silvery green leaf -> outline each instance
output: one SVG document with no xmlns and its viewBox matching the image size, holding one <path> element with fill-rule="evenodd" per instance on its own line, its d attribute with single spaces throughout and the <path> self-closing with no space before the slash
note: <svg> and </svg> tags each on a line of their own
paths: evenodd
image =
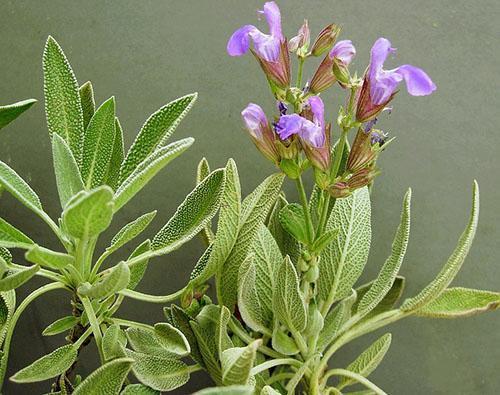
<svg viewBox="0 0 500 395">
<path fill-rule="evenodd" d="M 154 325 L 154 331 L 156 336 L 160 343 L 164 348 L 170 352 L 180 356 L 186 356 L 191 352 L 189 343 L 183 333 L 169 323 L 158 323 Z"/>
<path fill-rule="evenodd" d="M 78 88 L 78 84 L 74 74 L 68 61 L 61 48 L 50 35 L 46 43 L 43 55 L 44 89 L 47 123 L 50 134 L 59 134 L 68 144 L 77 162 L 80 163 L 82 154 L 84 127 L 83 114 Z"/>
<path fill-rule="evenodd" d="M 59 334 L 68 331 L 80 321 L 79 317 L 71 316 L 66 316 L 55 321 L 49 325 L 43 330 L 42 335 L 45 336 L 51 336 Z"/>
<path fill-rule="evenodd" d="M 299 242 L 285 230 L 283 228 L 279 220 L 279 213 L 284 206 L 289 205 L 282 193 L 278 198 L 269 215 L 269 220 L 267 226 L 276 242 L 280 250 L 283 255 L 289 255 L 292 261 L 293 262 L 297 262 L 301 253 L 301 246 Z"/>
<path fill-rule="evenodd" d="M 62 219 L 65 229 L 74 237 L 80 239 L 98 235 L 110 225 L 113 214 L 113 191 L 107 186 L 102 186 L 88 192 L 86 191 L 81 192 L 69 202 L 62 215 Z"/>
<path fill-rule="evenodd" d="M 218 387 L 206 388 L 196 392 L 191 395 L 253 395 L 254 391 L 253 386 L 235 385 L 231 385 L 233 386 Z"/>
<path fill-rule="evenodd" d="M 235 244 L 229 256 L 221 269 L 223 276 L 219 276 L 220 280 L 219 287 L 219 302 L 225 305 L 232 311 L 237 299 L 237 291 L 238 287 L 237 282 L 239 268 L 246 257 L 249 251 L 252 241 L 256 235 L 259 228 L 260 224 L 264 222 L 279 194 L 284 177 L 284 174 L 273 174 L 264 180 L 243 202 L 240 221 L 240 227 Z"/>
<path fill-rule="evenodd" d="M 40 265 L 40 266 L 58 270 L 62 269 L 68 265 L 74 264 L 75 260 L 73 256 L 63 253 L 53 251 L 37 245 L 33 245 L 25 254 L 26 260 L 32 263 Z"/>
<path fill-rule="evenodd" d="M 111 97 L 99 107 L 93 116 L 85 132 L 84 139 L 81 170 L 82 178 L 87 189 L 94 188 L 103 184 L 108 173 L 115 139 L 115 98 Z"/>
<path fill-rule="evenodd" d="M 127 339 L 125 333 L 121 330 L 119 325 L 113 324 L 107 328 L 103 335 L 101 346 L 102 346 L 102 350 L 105 360 L 108 361 L 117 358 L 123 357 L 124 353 L 123 349 L 127 344 Z"/>
<path fill-rule="evenodd" d="M 199 349 L 197 342 L 196 337 L 191 327 L 190 322 L 190 318 L 186 312 L 181 308 L 175 305 L 172 305 L 171 310 L 171 316 L 173 324 L 183 333 L 189 344 L 191 352 L 190 357 L 202 367 L 205 367 L 202 356 Z"/>
<path fill-rule="evenodd" d="M 245 347 L 236 347 L 228 349 L 222 352 L 221 358 L 222 368 L 222 380 L 224 385 L 228 385 L 247 384 L 250 377 L 250 372 L 254 364 L 258 347 L 261 345 L 262 341 L 263 340 L 259 339 L 254 341 Z"/>
<path fill-rule="evenodd" d="M 363 319 L 365 320 L 392 309 L 401 296 L 404 290 L 405 282 L 405 278 L 401 276 L 396 276 L 396 277 L 391 288 L 381 301 L 377 305 L 375 308 L 365 315 Z M 368 291 L 372 285 L 373 281 L 371 283 L 365 284 L 361 286 L 356 289 L 358 297 L 355 303 L 353 304 L 352 309 L 353 312 L 357 311 L 358 305 L 359 302 Z"/>
<path fill-rule="evenodd" d="M 144 214 L 133 221 L 127 224 L 122 228 L 118 232 L 112 239 L 110 245 L 107 249 L 108 252 L 117 250 L 143 232 L 155 217 L 157 210 Z"/>
<path fill-rule="evenodd" d="M 208 273 L 208 265 L 213 248 L 213 244 L 210 244 L 198 260 L 193 269 L 190 275 L 189 282 L 190 286 L 194 287 L 198 285 L 202 285 L 206 281 L 205 277 L 207 277 Z"/>
<path fill-rule="evenodd" d="M 13 314 L 15 310 L 16 300 L 16 295 L 14 289 L 9 291 L 0 293 L 0 348 L 2 345 Z M 1 353 L 0 358 L 1 360 Z"/>
<path fill-rule="evenodd" d="M 198 234 L 201 229 L 212 219 L 218 210 L 224 186 L 225 172 L 222 168 L 213 172 L 191 192 L 187 196 L 167 223 L 155 236 L 152 241 L 152 249 L 158 255 L 163 255 L 175 250 Z"/>
<path fill-rule="evenodd" d="M 38 265 L 36 265 L 20 270 L 16 270 L 11 272 L 6 276 L 0 279 L 0 292 L 10 291 L 17 288 L 26 282 L 33 277 L 40 268 Z"/>
<path fill-rule="evenodd" d="M 0 258 L 3 258 L 6 263 L 12 263 L 12 255 L 8 249 L 4 247 L 0 247 Z"/>
<path fill-rule="evenodd" d="M 321 213 L 319 212 L 320 204 L 322 200 L 322 190 L 316 185 L 315 184 L 311 193 L 308 205 L 309 210 L 311 218 L 315 227 L 316 227 L 319 221 L 319 217 Z"/>
<path fill-rule="evenodd" d="M 159 337 L 153 329 L 137 328 L 130 327 L 125 332 L 130 345 L 134 351 L 166 358 L 172 358 L 176 357 L 173 351 L 165 347 L 166 340 Z"/>
<path fill-rule="evenodd" d="M 19 248 L 28 249 L 35 244 L 30 238 L 20 231 L 1 218 L 0 219 L 0 246 L 7 248 Z"/>
<path fill-rule="evenodd" d="M 206 158 L 204 156 L 198 164 L 197 168 L 196 179 L 196 185 L 202 182 L 211 172 L 209 164 Z M 206 244 L 209 245 L 214 242 L 214 235 L 211 226 L 211 222 L 209 222 L 200 233 Z"/>
<path fill-rule="evenodd" d="M 120 394 L 121 395 L 160 395 L 159 391 L 154 390 L 151 388 L 142 384 L 128 384 L 123 390 Z"/>
<path fill-rule="evenodd" d="M 204 366 L 214 381 L 217 385 L 222 385 L 222 371 L 219 363 L 217 343 L 215 339 L 216 335 L 215 325 L 204 323 L 202 324 L 195 321 L 190 321 L 191 327 L 196 338 L 200 353 L 203 359 Z"/>
<path fill-rule="evenodd" d="M 263 387 L 260 393 L 260 395 L 281 395 L 280 392 L 279 392 L 270 386 L 269 385 L 265 385 L 267 386 Z"/>
<path fill-rule="evenodd" d="M 129 266 L 130 272 L 130 280 L 127 288 L 133 290 L 139 284 L 143 277 L 147 269 L 149 261 L 149 258 L 146 258 L 134 264 Z M 150 250 L 150 240 L 148 239 L 139 245 L 131 254 L 128 259 L 129 260 L 146 252 Z"/>
<path fill-rule="evenodd" d="M 52 136 L 52 142 L 53 162 L 56 181 L 61 207 L 64 208 L 70 199 L 79 192 L 84 189 L 84 187 L 79 168 L 73 155 L 68 145 L 57 133 Z"/>
<path fill-rule="evenodd" d="M 275 286 L 273 290 L 273 310 L 276 317 L 292 331 L 296 331 L 300 332 L 304 330 L 306 326 L 306 308 L 300 290 L 299 279 L 295 267 L 287 255 L 275 274 Z"/>
<path fill-rule="evenodd" d="M 147 119 L 129 150 L 120 171 L 120 181 L 123 182 L 133 173 L 140 164 L 158 148 L 165 144 L 166 140 L 171 136 L 180 122 L 190 110 L 197 97 L 197 92 L 177 99 L 169 103 L 158 110 Z"/>
<path fill-rule="evenodd" d="M 189 380 L 190 368 L 180 360 L 171 358 L 164 358 L 153 355 L 149 355 L 128 350 L 126 350 L 126 354 L 134 360 L 134 364 L 132 366 L 132 370 L 134 374 L 140 382 L 158 391 L 170 391 L 183 385 Z"/>
<path fill-rule="evenodd" d="M 113 145 L 113 149 L 111 157 L 109 163 L 108 171 L 105 179 L 104 184 L 108 185 L 114 189 L 115 191 L 119 185 L 119 174 L 121 165 L 124 159 L 124 140 L 122 127 L 117 117 L 115 119 L 115 133 Z"/>
<path fill-rule="evenodd" d="M 434 318 L 451 318 L 466 317 L 478 314 L 483 312 L 492 311 L 500 308 L 500 292 L 495 292 L 458 287 L 454 288 L 449 288 L 444 291 L 434 300 L 415 312 L 415 315 Z"/>
<path fill-rule="evenodd" d="M 477 226 L 479 214 L 479 188 L 477 182 L 474 180 L 473 189 L 473 201 L 470 218 L 466 228 L 460 238 L 456 248 L 436 278 L 424 289 L 417 295 L 404 301 L 400 309 L 403 311 L 410 311 L 420 309 L 435 299 L 445 290 L 455 277 L 462 265 L 471 247 L 475 234 Z"/>
<path fill-rule="evenodd" d="M 404 258 L 409 240 L 410 228 L 410 216 L 411 194 L 411 189 L 409 189 L 405 196 L 404 201 L 400 224 L 397 230 L 392 246 L 391 254 L 385 262 L 377 278 L 373 283 L 370 288 L 360 301 L 357 310 L 357 314 L 361 316 L 365 315 L 377 306 L 391 289 Z"/>
<path fill-rule="evenodd" d="M 299 349 L 293 338 L 289 336 L 288 331 L 286 332 L 281 329 L 279 323 L 275 322 L 272 335 L 272 345 L 275 350 L 282 354 L 287 355 L 295 355 L 299 353 Z"/>
<path fill-rule="evenodd" d="M 88 81 L 79 87 L 79 95 L 82 109 L 84 130 L 87 129 L 89 123 L 91 119 L 95 112 L 95 103 L 93 87 L 91 81 Z"/>
<path fill-rule="evenodd" d="M 101 299 L 118 292 L 123 289 L 126 288 L 130 280 L 130 271 L 128 265 L 124 262 L 120 262 L 115 266 L 97 282 L 91 285 L 86 283 L 78 287 L 78 293 L 83 296 L 89 297 L 95 299 Z"/>
<path fill-rule="evenodd" d="M 356 358 L 346 369 L 349 371 L 360 374 L 364 377 L 368 377 L 377 367 L 383 359 L 391 344 L 391 334 L 387 333 L 379 338 Z M 347 377 L 342 377 L 337 388 L 341 389 L 349 385 L 356 384 L 356 381 Z"/>
<path fill-rule="evenodd" d="M 100 367 L 92 373 L 83 381 L 78 385 L 72 395 L 118 395 L 122 388 L 124 382 L 132 366 L 133 359 L 127 358 L 120 358 L 109 362 Z"/>
<path fill-rule="evenodd" d="M 144 159 L 135 169 L 120 185 L 116 190 L 114 198 L 115 204 L 115 211 L 117 211 L 127 203 L 131 199 L 164 167 L 174 159 L 180 155 L 193 144 L 194 139 L 190 138 L 186 138 L 170 144 L 157 150 Z"/>
<path fill-rule="evenodd" d="M 34 99 L 29 99 L 21 101 L 8 105 L 0 106 L 0 129 L 6 126 L 13 121 L 32 106 L 32 105 L 38 101 Z"/>
<path fill-rule="evenodd" d="M 361 274 L 367 260 L 371 241 L 371 226 L 370 222 L 371 212 L 368 188 L 357 189 L 350 197 L 335 200 L 335 204 L 326 226 L 326 230 L 339 229 L 339 233 L 332 243 L 324 249 L 319 263 L 320 273 L 318 281 L 318 291 L 321 300 L 333 302 L 347 297 L 350 293 L 352 287 Z"/>
<path fill-rule="evenodd" d="M 216 331 L 219 355 L 220 359 L 222 354 L 226 349 L 234 347 L 233 343 L 227 333 L 227 329 L 228 323 L 232 318 L 230 311 L 224 305 L 220 309 L 220 313 L 219 320 L 217 323 Z"/>
<path fill-rule="evenodd" d="M 338 230 L 336 229 L 332 229 L 334 230 L 329 230 L 324 232 L 314 243 L 311 248 L 311 251 L 317 254 L 320 254 L 335 238 L 338 234 Z"/>
<path fill-rule="evenodd" d="M 296 239 L 304 244 L 308 244 L 311 242 L 308 238 L 305 218 L 303 209 L 299 204 L 295 203 L 291 203 L 282 208 L 279 214 L 279 219 L 283 228 Z"/>
<path fill-rule="evenodd" d="M 59 348 L 52 352 L 38 359 L 28 366 L 18 372 L 10 378 L 13 381 L 19 383 L 28 383 L 42 381 L 52 378 L 66 371 L 73 364 L 77 357 L 77 349 L 72 344 L 68 344 Z"/>
</svg>

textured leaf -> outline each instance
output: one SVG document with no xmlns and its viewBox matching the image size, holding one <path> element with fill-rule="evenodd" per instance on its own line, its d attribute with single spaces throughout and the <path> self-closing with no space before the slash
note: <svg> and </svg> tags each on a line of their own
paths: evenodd
<svg viewBox="0 0 500 395">
<path fill-rule="evenodd" d="M 125 332 L 129 342 L 134 351 L 165 358 L 175 358 L 176 356 L 173 352 L 165 347 L 165 340 L 162 341 L 157 335 L 153 329 L 135 328 L 130 327 Z"/>
<path fill-rule="evenodd" d="M 455 277 L 462 265 L 469 251 L 476 232 L 479 214 L 479 188 L 477 182 L 474 180 L 473 191 L 473 203 L 470 218 L 466 228 L 460 238 L 456 248 L 436 278 L 424 289 L 417 295 L 404 301 L 400 309 L 404 311 L 408 311 L 420 309 L 440 295 L 445 290 Z"/>
<path fill-rule="evenodd" d="M 388 333 L 384 335 L 377 340 L 362 353 L 346 368 L 349 371 L 360 374 L 364 377 L 368 377 L 377 367 L 383 359 L 391 344 L 391 334 Z M 349 385 L 356 384 L 356 381 L 347 377 L 342 377 L 337 388 L 341 389 Z"/>
<path fill-rule="evenodd" d="M 91 285 L 86 283 L 77 288 L 80 295 L 96 299 L 101 299 L 118 292 L 123 289 L 126 288 L 130 280 L 130 271 L 128 266 L 125 262 L 121 262 L 113 267 L 109 273 L 105 275 L 97 282 Z"/>
<path fill-rule="evenodd" d="M 97 369 L 90 375 L 77 387 L 73 393 L 73 395 L 118 395 L 122 388 L 124 382 L 132 366 L 133 360 L 129 358 L 120 358 L 107 363 Z"/>
<path fill-rule="evenodd" d="M 13 314 L 15 310 L 16 300 L 16 295 L 14 290 L 9 291 L 0 293 L 0 348 L 2 345 Z M 1 353 L 0 358 L 1 360 Z"/>
<path fill-rule="evenodd" d="M 37 360 L 28 366 L 24 368 L 11 377 L 11 380 L 18 383 L 29 383 L 47 380 L 60 374 L 67 370 L 77 358 L 77 349 L 72 344 L 68 344 L 59 348 Z"/>
<path fill-rule="evenodd" d="M 103 184 L 108 173 L 115 140 L 115 98 L 111 97 L 99 107 L 93 116 L 85 132 L 83 150 L 83 157 L 81 169 L 82 178 L 87 189 L 94 188 Z"/>
<path fill-rule="evenodd" d="M 40 267 L 37 265 L 33 265 L 35 266 L 28 267 L 24 269 L 20 270 L 13 271 L 6 276 L 0 279 L 0 292 L 8 291 L 17 288 L 25 283 L 34 276 Z"/>
<path fill-rule="evenodd" d="M 276 272 L 276 281 L 273 293 L 273 310 L 276 317 L 292 331 L 296 331 L 300 332 L 304 330 L 306 326 L 306 310 L 299 287 L 299 280 L 294 266 L 287 255 Z"/>
<path fill-rule="evenodd" d="M 82 154 L 84 127 L 83 114 L 77 82 L 70 65 L 58 43 L 51 37 L 49 36 L 45 46 L 43 57 L 44 86 L 45 104 L 48 128 L 51 135 L 55 133 L 60 135 L 68 144 L 77 162 L 80 163 Z"/>
<path fill-rule="evenodd" d="M 307 232 L 306 223 L 302 207 L 299 204 L 293 203 L 282 208 L 279 214 L 279 219 L 284 229 L 296 239 L 301 242 L 305 244 L 309 243 Z"/>
<path fill-rule="evenodd" d="M 86 129 L 95 111 L 95 103 L 93 87 L 91 82 L 88 81 L 81 86 L 80 85 L 79 91 L 79 95 L 82 109 L 83 119 L 83 123 L 84 129 Z"/>
<path fill-rule="evenodd" d="M 207 276 L 207 267 L 213 248 L 213 244 L 210 244 L 207 249 L 206 249 L 198 260 L 193 269 L 190 275 L 189 282 L 189 286 L 193 288 L 197 287 L 198 285 L 202 285 L 204 281 L 200 281 Z"/>
<path fill-rule="evenodd" d="M 500 308 L 500 293 L 459 287 L 454 288 L 448 288 L 435 299 L 416 312 L 415 315 L 434 318 L 451 318 L 466 317 L 478 314 L 483 312 L 492 311 Z"/>
<path fill-rule="evenodd" d="M 133 374 L 144 384 L 158 391 L 170 391 L 183 385 L 189 380 L 189 367 L 184 363 L 178 359 L 166 358 L 126 350 L 126 354 L 135 361 L 132 367 Z"/>
<path fill-rule="evenodd" d="M 7 248 L 20 248 L 27 249 L 31 247 L 34 243 L 30 238 L 20 231 L 1 218 L 0 219 L 0 246 Z"/>
<path fill-rule="evenodd" d="M 0 106 L 0 129 L 6 126 L 13 121 L 32 106 L 33 104 L 37 102 L 35 99 L 29 99 L 21 101 L 8 105 Z"/>
<path fill-rule="evenodd" d="M 318 282 L 318 290 L 320 298 L 325 301 L 329 299 L 333 302 L 347 297 L 350 293 L 352 287 L 359 277 L 367 261 L 371 239 L 371 226 L 370 222 L 371 212 L 368 188 L 357 189 L 350 197 L 337 200 L 327 223 L 326 230 L 339 229 L 338 235 L 328 247 L 323 251 L 319 265 L 320 271 Z"/>
<path fill-rule="evenodd" d="M 276 242 L 280 250 L 283 255 L 289 255 L 292 262 L 297 262 L 301 253 L 301 246 L 299 242 L 285 230 L 283 228 L 279 220 L 279 213 L 283 207 L 289 204 L 288 203 L 283 195 L 279 197 L 274 205 L 270 214 L 267 226 Z"/>
<path fill-rule="evenodd" d="M 270 386 L 269 385 L 265 385 L 267 386 L 263 387 L 260 393 L 260 395 L 280 395 L 280 392 L 279 392 Z"/>
<path fill-rule="evenodd" d="M 74 264 L 75 260 L 73 256 L 63 253 L 52 251 L 43 247 L 37 246 L 39 245 L 35 245 L 27 251 L 25 255 L 26 260 L 30 262 L 50 269 L 54 269 L 59 270 L 69 265 Z"/>
<path fill-rule="evenodd" d="M 51 336 L 59 334 L 67 331 L 77 324 L 81 320 L 77 317 L 73 316 L 66 316 L 55 321 L 46 327 L 42 333 L 43 336 Z"/>
<path fill-rule="evenodd" d="M 175 250 L 198 234 L 201 229 L 212 219 L 218 210 L 222 193 L 224 186 L 225 173 L 223 169 L 215 171 L 210 175 L 191 192 L 187 196 L 167 223 L 154 237 L 152 243 L 152 249 L 158 255 L 163 255 Z"/>
<path fill-rule="evenodd" d="M 69 200 L 80 191 L 84 189 L 83 183 L 77 163 L 68 145 L 57 133 L 52 136 L 52 142 L 53 162 L 56 181 L 61 207 L 64 208 Z"/>
<path fill-rule="evenodd" d="M 149 258 L 146 258 L 136 263 L 133 265 L 129 265 L 130 273 L 130 280 L 127 288 L 133 290 L 139 284 L 143 277 L 147 269 L 149 261 Z M 139 245 L 131 254 L 128 259 L 129 260 L 142 254 L 150 250 L 150 240 L 148 239 Z"/>
<path fill-rule="evenodd" d="M 142 162 L 134 170 L 120 185 L 116 191 L 114 199 L 115 201 L 115 211 L 117 211 L 122 207 L 146 185 L 159 171 L 193 144 L 194 139 L 190 138 L 186 138 L 170 144 L 157 150 L 151 154 Z"/>
<path fill-rule="evenodd" d="M 142 384 L 130 384 L 125 387 L 125 389 L 119 394 L 122 395 L 160 395 L 159 391 L 154 390 L 151 388 Z"/>
<path fill-rule="evenodd" d="M 0 258 L 3 258 L 6 263 L 12 263 L 12 255 L 8 249 L 4 247 L 0 247 Z"/>
<path fill-rule="evenodd" d="M 123 349 L 127 343 L 127 339 L 125 333 L 121 330 L 119 325 L 113 324 L 107 328 L 103 335 L 102 342 L 102 349 L 105 360 L 108 361 L 117 358 L 123 357 L 124 353 Z"/>
<path fill-rule="evenodd" d="M 172 305 L 171 310 L 171 315 L 173 324 L 183 333 L 189 344 L 191 352 L 190 357 L 202 367 L 205 367 L 197 342 L 196 337 L 191 327 L 190 322 L 190 318 L 186 312 L 181 308 L 175 305 Z"/>
<path fill-rule="evenodd" d="M 108 252 L 117 250 L 143 232 L 151 222 L 154 218 L 156 214 L 156 210 L 149 213 L 143 215 L 131 222 L 127 224 L 115 235 L 111 241 L 110 245 L 107 249 Z"/>
<path fill-rule="evenodd" d="M 284 332 L 278 322 L 276 322 L 273 329 L 272 340 L 272 345 L 275 350 L 282 354 L 287 355 L 294 355 L 299 353 L 299 349 L 294 339 L 290 336 L 288 331 Z"/>
<path fill-rule="evenodd" d="M 154 325 L 155 334 L 161 345 L 170 352 L 180 356 L 187 356 L 190 352 L 190 346 L 186 338 L 183 333 L 173 326 L 168 323 L 158 323 Z"/>
<path fill-rule="evenodd" d="M 113 191 L 107 186 L 102 186 L 88 192 L 82 192 L 69 202 L 62 215 L 62 219 L 66 229 L 74 237 L 80 239 L 98 235 L 108 227 L 112 219 L 113 213 Z"/>
<path fill-rule="evenodd" d="M 228 349 L 223 352 L 221 357 L 222 369 L 223 374 L 222 375 L 223 384 L 226 385 L 247 384 L 250 377 L 250 372 L 254 364 L 258 347 L 261 345 L 262 341 L 263 340 L 259 339 L 254 341 L 245 347 L 236 347 Z"/>
<path fill-rule="evenodd" d="M 216 335 L 214 325 L 202 325 L 195 321 L 191 321 L 190 324 L 197 340 L 198 346 L 204 362 L 204 365 L 212 378 L 217 385 L 222 385 L 222 372 L 219 364 L 217 344 L 215 338 Z"/>
<path fill-rule="evenodd" d="M 196 392 L 192 395 L 253 395 L 253 386 L 235 385 L 231 385 L 233 386 L 218 387 L 206 388 Z"/>
<path fill-rule="evenodd" d="M 223 305 L 220 310 L 220 314 L 216 329 L 217 341 L 218 345 L 219 357 L 221 360 L 222 353 L 227 349 L 234 347 L 233 343 L 227 333 L 227 328 L 228 324 L 232 317 L 230 311 Z"/>
<path fill-rule="evenodd" d="M 105 178 L 104 184 L 108 185 L 115 190 L 120 185 L 119 181 L 119 175 L 120 169 L 124 159 L 124 140 L 122 127 L 117 117 L 115 120 L 115 134 L 114 138 L 112 154 L 109 163 L 108 170 L 107 174 Z"/>
<path fill-rule="evenodd" d="M 150 116 L 142 127 L 136 139 L 130 148 L 120 171 L 120 182 L 124 182 L 136 169 L 138 166 L 158 148 L 164 145 L 166 141 L 172 134 L 180 122 L 189 111 L 197 98 L 197 94 L 195 93 L 180 98 L 173 101 L 164 106 Z"/>
<path fill-rule="evenodd" d="M 274 174 L 265 179 L 245 200 L 242 207 L 239 232 L 236 242 L 221 271 L 224 275 L 220 277 L 219 289 L 220 287 L 219 302 L 225 305 L 232 311 L 237 299 L 237 291 L 238 287 L 237 282 L 239 268 L 246 257 L 249 251 L 252 242 L 258 231 L 260 224 L 264 222 L 279 194 L 284 177 L 284 174 Z"/>
<path fill-rule="evenodd" d="M 202 182 L 211 172 L 209 164 L 206 158 L 204 156 L 198 164 L 197 168 L 196 179 L 196 185 Z M 211 227 L 212 223 L 210 221 L 200 233 L 202 237 L 207 245 L 213 243 L 214 235 Z"/>
<path fill-rule="evenodd" d="M 362 316 L 366 314 L 377 306 L 391 289 L 404 258 L 409 239 L 410 229 L 410 218 L 411 188 L 405 196 L 400 224 L 398 228 L 393 242 L 391 254 L 384 264 L 377 278 L 359 303 L 357 313 Z"/>
</svg>

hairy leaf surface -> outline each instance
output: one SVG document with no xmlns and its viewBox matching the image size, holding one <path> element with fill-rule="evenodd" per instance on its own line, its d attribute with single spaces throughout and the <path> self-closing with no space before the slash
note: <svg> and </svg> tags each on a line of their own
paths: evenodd
<svg viewBox="0 0 500 395">
<path fill-rule="evenodd" d="M 119 179 L 119 175 L 120 169 L 124 159 L 124 143 L 123 130 L 118 118 L 115 118 L 115 134 L 114 138 L 112 154 L 109 162 L 108 171 L 104 183 L 109 186 L 116 190 L 120 184 Z"/>
<path fill-rule="evenodd" d="M 93 87 L 91 81 L 88 81 L 79 87 L 79 94 L 82 110 L 83 117 L 84 131 L 88 126 L 90 121 L 95 112 L 95 103 Z"/>
<path fill-rule="evenodd" d="M 5 219 L 0 218 L 0 246 L 7 248 L 18 248 L 29 249 L 34 243 L 31 239 L 19 230 L 14 227 L 4 220 Z"/>
<path fill-rule="evenodd" d="M 16 270 L 11 272 L 6 276 L 0 279 L 0 292 L 10 291 L 17 288 L 25 283 L 34 276 L 40 267 L 37 265 L 36 265 L 20 270 Z"/>
<path fill-rule="evenodd" d="M 221 357 L 222 369 L 222 378 L 224 385 L 247 384 L 250 377 L 250 372 L 253 366 L 256 356 L 257 350 L 262 342 L 260 339 L 254 341 L 245 347 L 236 347 L 228 349 L 223 352 Z"/>
<path fill-rule="evenodd" d="M 26 260 L 32 263 L 34 263 L 46 268 L 59 270 L 69 265 L 74 264 L 75 260 L 73 256 L 63 253 L 53 251 L 37 245 L 35 245 L 27 251 L 25 255 Z"/>
<path fill-rule="evenodd" d="M 59 334 L 65 332 L 69 330 L 81 320 L 77 317 L 73 316 L 67 316 L 59 319 L 55 321 L 46 327 L 42 333 L 43 336 L 51 336 Z"/>
<path fill-rule="evenodd" d="M 113 267 L 110 272 L 106 274 L 97 282 L 91 285 L 86 283 L 77 288 L 80 295 L 96 299 L 101 299 L 118 292 L 127 287 L 130 280 L 130 271 L 128 266 L 125 262 L 121 262 Z"/>
<path fill-rule="evenodd" d="M 35 99 L 29 99 L 21 101 L 15 103 L 3 106 L 0 106 L 0 129 L 6 126 L 13 121 L 32 106 L 33 104 L 37 102 Z"/>
<path fill-rule="evenodd" d="M 133 221 L 127 224 L 122 228 L 118 232 L 112 239 L 110 245 L 107 249 L 108 252 L 115 251 L 117 250 L 127 243 L 132 240 L 144 231 L 154 218 L 157 212 L 156 210 L 149 213 L 144 214 Z"/>
<path fill-rule="evenodd" d="M 124 382 L 132 366 L 133 360 L 129 358 L 120 358 L 107 363 L 100 367 L 92 373 L 83 381 L 77 387 L 73 393 L 73 395 L 118 395 L 122 388 Z"/>
<path fill-rule="evenodd" d="M 123 357 L 124 353 L 123 349 L 127 343 L 127 339 L 125 333 L 121 330 L 119 325 L 113 324 L 107 328 L 103 335 L 102 342 L 102 347 L 103 355 L 106 361 L 109 361 L 113 359 Z"/>
</svg>

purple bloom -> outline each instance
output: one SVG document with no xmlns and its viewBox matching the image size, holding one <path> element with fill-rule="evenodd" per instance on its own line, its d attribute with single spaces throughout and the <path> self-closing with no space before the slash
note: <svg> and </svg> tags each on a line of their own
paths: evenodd
<svg viewBox="0 0 500 395">
<path fill-rule="evenodd" d="M 252 25 L 245 25 L 233 33 L 227 45 L 227 51 L 230 56 L 240 56 L 244 54 L 248 51 L 250 44 L 250 38 L 253 42 L 255 52 L 263 59 L 270 62 L 275 62 L 279 59 L 282 41 L 284 41 L 281 28 L 281 17 L 279 8 L 275 2 L 271 1 L 264 4 L 263 11 L 258 11 L 264 14 L 269 26 L 270 34 L 263 33 Z"/>
<path fill-rule="evenodd" d="M 356 50 L 351 40 L 342 40 L 337 42 L 329 53 L 329 57 L 332 59 L 338 59 L 344 66 L 348 66 L 351 62 L 356 53 Z"/>
</svg>

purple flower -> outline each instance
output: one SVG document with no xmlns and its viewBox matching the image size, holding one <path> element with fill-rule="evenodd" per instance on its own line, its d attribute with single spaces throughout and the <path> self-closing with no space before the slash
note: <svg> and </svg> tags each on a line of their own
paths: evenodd
<svg viewBox="0 0 500 395">
<path fill-rule="evenodd" d="M 263 59 L 270 62 L 275 62 L 279 59 L 281 44 L 284 40 L 281 28 L 281 17 L 279 8 L 275 2 L 271 1 L 264 4 L 263 11 L 258 11 L 264 14 L 269 26 L 270 34 L 263 33 L 253 25 L 245 25 L 233 33 L 227 45 L 227 51 L 230 56 L 240 56 L 244 54 L 248 51 L 250 44 L 250 38 L 253 42 L 255 52 Z"/>
<path fill-rule="evenodd" d="M 351 62 L 356 53 L 356 50 L 351 40 L 342 40 L 337 42 L 332 49 L 329 54 L 330 59 L 338 59 L 344 66 L 348 66 Z"/>
</svg>

